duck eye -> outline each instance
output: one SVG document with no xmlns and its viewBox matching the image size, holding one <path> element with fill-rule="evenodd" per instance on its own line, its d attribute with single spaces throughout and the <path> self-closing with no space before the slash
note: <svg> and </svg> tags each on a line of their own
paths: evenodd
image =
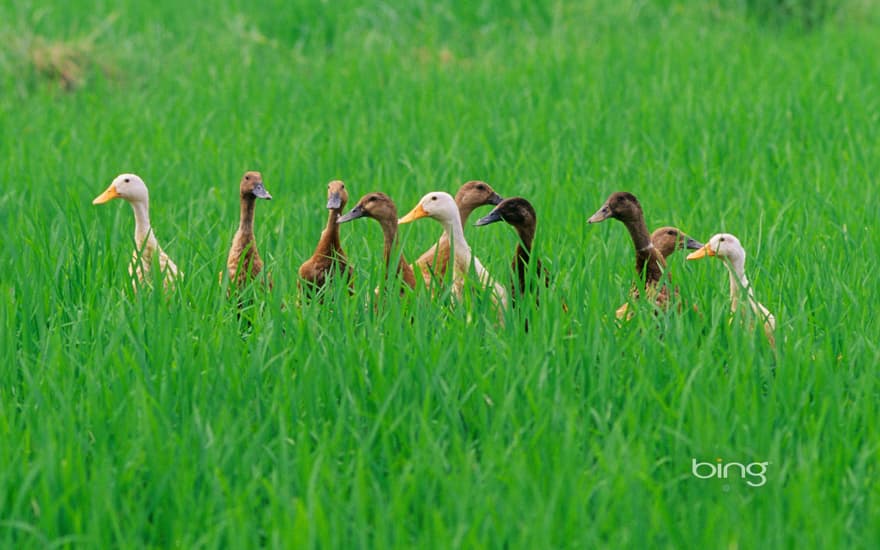
<svg viewBox="0 0 880 550">
<path fill-rule="evenodd" d="M 432 196 L 431 199 L 432 201 L 436 201 L 437 199 L 437 197 L 436 196 Z"/>
<path fill-rule="evenodd" d="M 724 242 L 725 241 L 725 237 L 724 239 L 723 237 L 719 239 L 720 242 Z"/>
<path fill-rule="evenodd" d="M 376 198 L 375 196 L 371 196 L 371 198 L 370 196 L 367 202 L 373 202 L 377 199 Z"/>
<path fill-rule="evenodd" d="M 130 183 L 130 179 L 129 178 L 125 178 L 124 182 L 126 183 Z"/>
<path fill-rule="evenodd" d="M 486 190 L 486 187 L 483 185 L 481 184 L 477 186 L 477 189 L 482 191 Z"/>
</svg>

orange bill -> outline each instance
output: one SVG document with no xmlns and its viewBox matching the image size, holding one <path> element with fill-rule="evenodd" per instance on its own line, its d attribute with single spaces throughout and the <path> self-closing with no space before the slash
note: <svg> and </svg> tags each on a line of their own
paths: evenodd
<svg viewBox="0 0 880 550">
<path fill-rule="evenodd" d="M 702 258 L 706 256 L 716 256 L 715 251 L 710 247 L 712 246 L 708 243 L 702 247 L 688 255 L 686 258 L 688 260 L 693 260 Z"/>
<path fill-rule="evenodd" d="M 94 199 L 92 204 L 102 204 L 107 202 L 115 198 L 118 198 L 122 195 L 119 195 L 114 184 L 111 184 L 103 193 Z"/>
<path fill-rule="evenodd" d="M 428 213 L 424 209 L 420 203 L 405 216 L 398 220 L 398 224 L 403 224 L 408 223 L 420 218 L 427 217 Z"/>
</svg>

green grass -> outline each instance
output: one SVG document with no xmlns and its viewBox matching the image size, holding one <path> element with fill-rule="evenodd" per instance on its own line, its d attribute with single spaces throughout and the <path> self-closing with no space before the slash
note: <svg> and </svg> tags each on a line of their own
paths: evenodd
<svg viewBox="0 0 880 550">
<path fill-rule="evenodd" d="M 0 224 L 4 237 L 0 266 L 0 547 L 724 547 L 876 547 L 880 539 L 880 427 L 878 245 L 880 14 L 871 3 L 847 2 L 810 29 L 760 21 L 746 2 L 365 2 L 126 2 L 46 6 L 21 0 L 0 7 Z M 355 297 L 333 288 L 324 304 L 299 305 L 295 270 L 312 252 L 323 225 L 326 182 L 344 178 L 354 200 L 369 191 L 384 190 L 405 213 L 429 190 L 455 190 L 467 179 L 485 179 L 503 196 L 527 196 L 539 212 L 537 250 L 554 275 L 540 308 L 512 311 L 501 327 L 483 295 L 457 309 L 420 293 L 401 304 L 393 290 L 376 309 L 372 293 L 382 277 L 380 228 L 367 219 L 342 226 L 343 243 L 355 268 Z M 638 195 L 651 228 L 673 223 L 702 241 L 721 230 L 738 235 L 748 251 L 747 269 L 759 298 L 777 316 L 777 356 L 756 329 L 728 321 L 727 277 L 721 262 L 672 259 L 669 268 L 683 296 L 702 314 L 641 315 L 619 328 L 612 313 L 626 298 L 633 266 L 630 239 L 618 221 L 588 227 L 586 220 L 615 189 Z M 257 239 L 276 288 L 242 322 L 216 282 L 237 224 L 238 178 L 247 169 L 261 170 L 274 200 L 257 206 Z M 127 291 L 133 222 L 127 204 L 89 204 L 119 172 L 141 174 L 151 189 L 151 215 L 159 241 L 187 276 L 172 296 Z M 471 245 L 490 272 L 504 278 L 517 240 L 509 227 L 466 228 Z M 766 486 L 691 476 L 691 459 L 769 463 Z M 74 86 L 35 66 L 33 48 L 60 43 L 77 65 Z M 404 253 L 412 260 L 437 238 L 440 226 L 427 220 L 401 227 Z"/>
</svg>

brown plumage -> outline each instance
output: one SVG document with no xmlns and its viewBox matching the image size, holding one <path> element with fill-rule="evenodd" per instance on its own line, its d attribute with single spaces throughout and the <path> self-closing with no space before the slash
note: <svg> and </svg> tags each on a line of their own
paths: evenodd
<svg viewBox="0 0 880 550">
<path fill-rule="evenodd" d="M 249 171 L 244 174 L 240 183 L 240 223 L 231 245 L 227 260 L 227 268 L 231 283 L 235 288 L 240 288 L 258 276 L 262 270 L 263 264 L 258 252 L 254 232 L 254 217 L 256 198 L 269 200 L 273 199 L 265 188 L 260 172 Z"/>
<path fill-rule="evenodd" d="M 635 264 L 636 272 L 640 282 L 633 297 L 637 298 L 640 291 L 644 290 L 647 297 L 652 300 L 660 307 L 664 308 L 668 306 L 669 298 L 669 289 L 667 285 L 659 285 L 666 267 L 666 263 L 663 256 L 653 243 L 645 222 L 642 208 L 634 195 L 626 192 L 616 192 L 611 194 L 601 208 L 592 216 L 588 219 L 588 223 L 596 223 L 612 218 L 619 220 L 625 225 L 630 234 L 635 250 Z M 618 310 L 617 314 L 626 313 Z"/>
<path fill-rule="evenodd" d="M 656 229 L 651 235 L 651 240 L 656 249 L 660 252 L 664 259 L 668 257 L 677 250 L 690 249 L 696 250 L 702 247 L 703 245 L 677 228 L 667 226 Z"/>
<path fill-rule="evenodd" d="M 326 207 L 329 211 L 327 223 L 313 255 L 299 267 L 299 275 L 306 284 L 307 291 L 314 291 L 322 288 L 336 271 L 342 274 L 348 279 L 351 291 L 351 270 L 341 246 L 337 221 L 348 200 L 348 194 L 342 181 L 336 180 L 328 183 L 328 199 Z"/>
<path fill-rule="evenodd" d="M 695 250 L 701 248 L 703 245 L 680 230 L 674 227 L 667 226 L 656 229 L 651 235 L 651 240 L 655 248 L 658 250 L 665 260 L 677 250 L 687 249 L 691 249 Z M 618 318 L 631 317 L 632 314 L 627 314 L 629 304 L 627 303 L 618 308 L 616 315 Z M 631 296 L 634 300 L 639 298 L 639 290 L 634 284 L 631 290 Z M 679 297 L 677 286 L 674 290 L 674 297 Z"/>
<path fill-rule="evenodd" d="M 488 183 L 474 180 L 463 184 L 454 197 L 459 211 L 462 227 L 466 226 L 466 221 L 475 208 L 485 205 L 498 205 L 502 200 L 501 196 L 496 193 Z M 444 232 L 439 241 L 420 256 L 415 262 L 421 272 L 426 287 L 431 288 L 433 280 L 443 281 L 450 258 L 450 245 L 448 236 Z"/>
<path fill-rule="evenodd" d="M 390 197 L 380 192 L 374 192 L 363 196 L 352 210 L 337 219 L 338 224 L 344 223 L 357 218 L 364 217 L 372 218 L 378 222 L 382 228 L 384 240 L 384 250 L 383 255 L 386 267 L 386 279 L 390 273 L 390 261 L 398 229 L 398 222 L 396 205 Z M 399 257 L 396 272 L 402 279 L 404 284 L 411 289 L 415 289 L 415 276 L 412 268 L 406 261 L 402 253 Z M 401 288 L 401 293 L 405 292 L 405 288 Z"/>
<path fill-rule="evenodd" d="M 512 267 L 514 273 L 516 277 L 511 286 L 515 304 L 518 298 L 526 293 L 531 252 L 536 230 L 536 214 L 534 208 L 525 198 L 513 197 L 502 201 L 487 215 L 476 222 L 477 227 L 503 220 L 516 230 L 520 241 L 516 247 Z M 542 282 L 545 287 L 549 286 L 549 274 L 538 258 L 535 258 L 535 273 L 538 281 Z M 537 290 L 533 286 L 530 291 Z"/>
</svg>

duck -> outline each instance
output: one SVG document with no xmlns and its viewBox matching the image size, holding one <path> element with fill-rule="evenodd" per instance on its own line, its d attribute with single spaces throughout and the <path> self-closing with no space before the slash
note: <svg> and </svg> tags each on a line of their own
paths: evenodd
<svg viewBox="0 0 880 550">
<path fill-rule="evenodd" d="M 475 226 L 484 226 L 496 222 L 503 221 L 514 227 L 519 237 L 520 242 L 516 246 L 512 267 L 513 272 L 516 278 L 512 285 L 513 304 L 517 303 L 516 298 L 525 295 L 527 288 L 527 281 L 533 241 L 535 236 L 537 220 L 534 208 L 528 200 L 520 197 L 512 197 L 501 201 L 491 212 L 477 221 Z M 549 287 L 549 273 L 541 263 L 540 259 L 535 258 L 535 274 L 545 287 Z"/>
<path fill-rule="evenodd" d="M 668 226 L 656 229 L 651 235 L 651 241 L 655 247 L 665 259 L 669 258 L 675 251 L 684 249 L 697 250 L 701 248 L 703 244 L 688 235 L 676 227 Z"/>
<path fill-rule="evenodd" d="M 183 273 L 160 246 L 151 225 L 149 215 L 149 190 L 140 176 L 129 173 L 124 173 L 117 176 L 103 193 L 93 199 L 92 204 L 96 205 L 106 203 L 114 199 L 123 199 L 132 206 L 135 222 L 135 248 L 129 268 L 129 274 L 132 279 L 133 290 L 137 292 L 139 285 L 151 285 L 153 259 L 157 256 L 160 272 L 163 277 L 163 289 L 172 290 L 177 280 L 183 277 Z"/>
<path fill-rule="evenodd" d="M 677 250 L 686 249 L 695 250 L 700 248 L 704 245 L 688 235 L 676 227 L 668 226 L 656 229 L 651 235 L 651 241 L 654 246 L 666 260 Z M 629 312 L 629 303 L 624 303 L 616 312 L 617 319 L 631 318 L 633 312 Z M 634 299 L 638 299 L 639 293 L 637 287 L 633 286 L 631 293 Z M 678 294 L 678 290 L 676 287 L 675 291 L 676 297 Z"/>
<path fill-rule="evenodd" d="M 313 255 L 301 265 L 298 272 L 300 277 L 306 284 L 307 291 L 312 292 L 322 288 L 336 270 L 349 281 L 349 290 L 352 291 L 351 282 L 352 271 L 341 245 L 337 220 L 341 214 L 348 200 L 348 195 L 343 181 L 337 180 L 329 182 L 327 189 L 327 202 L 326 207 L 329 213 L 327 222 Z"/>
<path fill-rule="evenodd" d="M 389 196 L 381 192 L 373 192 L 363 196 L 350 211 L 336 220 L 337 225 L 362 217 L 372 218 L 378 222 L 382 228 L 384 240 L 384 250 L 383 255 L 386 267 L 386 278 L 389 277 L 391 257 L 398 230 L 398 219 L 396 205 Z M 396 274 L 402 278 L 403 285 L 400 292 L 405 294 L 405 286 L 414 291 L 416 284 L 413 268 L 406 261 L 404 255 L 400 254 L 396 270 Z"/>
<path fill-rule="evenodd" d="M 230 280 L 236 288 L 241 288 L 249 281 L 255 279 L 262 271 L 263 263 L 259 255 L 254 234 L 254 216 L 256 199 L 272 200 L 272 196 L 265 188 L 261 173 L 256 171 L 248 171 L 242 177 L 239 188 L 240 194 L 240 221 L 238 229 L 234 236 L 227 259 L 227 268 Z"/>
<path fill-rule="evenodd" d="M 464 236 L 460 212 L 453 197 L 445 192 L 436 191 L 424 195 L 417 205 L 405 216 L 398 220 L 398 224 L 405 224 L 424 217 L 429 217 L 440 223 L 444 229 L 444 234 L 451 246 L 453 258 L 453 296 L 461 301 L 464 284 L 472 262 L 479 280 L 484 287 L 491 286 L 493 290 L 493 300 L 498 307 L 507 308 L 507 293 L 503 286 L 496 282 L 473 253 Z"/>
<path fill-rule="evenodd" d="M 728 270 L 730 287 L 731 305 L 731 311 L 736 313 L 742 300 L 747 301 L 750 309 L 755 316 L 762 321 L 764 332 L 771 346 L 775 349 L 775 338 L 776 320 L 773 314 L 762 304 L 755 297 L 754 291 L 745 273 L 746 251 L 736 236 L 728 233 L 720 233 L 712 236 L 704 246 L 687 256 L 686 260 L 694 260 L 713 256 L 721 259 Z"/>
<path fill-rule="evenodd" d="M 635 265 L 637 276 L 643 281 L 642 288 L 645 292 L 659 307 L 664 308 L 668 306 L 669 298 L 669 290 L 667 285 L 659 285 L 666 267 L 665 259 L 652 241 L 646 225 L 642 208 L 636 197 L 629 192 L 614 192 L 608 198 L 604 204 L 588 219 L 588 223 L 598 223 L 610 218 L 616 219 L 622 222 L 629 231 L 635 250 L 636 261 Z M 627 311 L 619 309 L 617 311 L 618 318 Z M 638 298 L 638 287 L 632 297 Z"/>
<path fill-rule="evenodd" d="M 502 197 L 485 181 L 473 180 L 463 184 L 456 193 L 454 200 L 459 212 L 461 225 L 465 226 L 470 215 L 476 208 L 486 205 L 497 205 L 502 201 Z M 430 289 L 435 281 L 442 282 L 445 276 L 450 256 L 449 236 L 444 232 L 436 243 L 421 255 L 415 262 L 421 273 L 426 287 Z"/>
</svg>

